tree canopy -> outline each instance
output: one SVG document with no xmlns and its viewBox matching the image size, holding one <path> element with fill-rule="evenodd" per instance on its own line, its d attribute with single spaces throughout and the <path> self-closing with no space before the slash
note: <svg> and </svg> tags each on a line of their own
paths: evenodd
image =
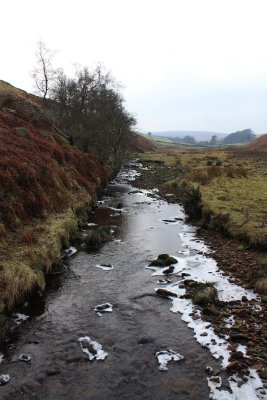
<svg viewBox="0 0 267 400">
<path fill-rule="evenodd" d="M 71 136 L 74 145 L 86 152 L 95 152 L 106 162 L 110 162 L 114 170 L 118 170 L 126 153 L 129 141 L 129 137 L 136 122 L 134 116 L 129 113 L 125 107 L 125 101 L 121 92 L 121 87 L 111 75 L 102 65 L 98 65 L 95 69 L 90 71 L 87 67 L 79 67 L 73 77 L 68 77 L 62 68 L 57 70 L 53 69 L 52 64 L 52 52 L 46 48 L 47 47 L 40 41 L 38 56 L 38 74 L 34 75 L 36 85 L 44 99 L 48 97 L 56 103 L 52 108 L 53 117 L 63 130 Z"/>
</svg>

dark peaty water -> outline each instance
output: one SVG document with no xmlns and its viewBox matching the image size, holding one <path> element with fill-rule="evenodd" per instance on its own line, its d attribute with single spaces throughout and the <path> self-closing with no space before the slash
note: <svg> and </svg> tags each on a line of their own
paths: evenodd
<svg viewBox="0 0 267 400">
<path fill-rule="evenodd" d="M 91 221 L 99 225 L 114 226 L 113 240 L 103 246 L 100 251 L 89 253 L 83 250 L 69 260 L 69 272 L 51 281 L 44 296 L 33 300 L 19 311 L 33 316 L 17 328 L 13 337 L 13 344 L 6 354 L 6 360 L 0 366 L 0 373 L 9 373 L 11 378 L 10 384 L 0 387 L 0 398 L 7 400 L 31 399 L 46 400 L 101 400 L 134 399 L 161 400 L 174 399 L 178 400 L 209 399 L 209 394 L 205 366 L 219 366 L 212 356 L 194 340 L 193 333 L 181 319 L 179 314 L 174 314 L 168 310 L 171 305 L 170 300 L 156 296 L 154 291 L 158 277 L 151 277 L 151 271 L 144 267 L 161 252 L 176 255 L 181 248 L 181 242 L 178 235 L 182 228 L 182 221 L 175 225 L 163 223 L 159 220 L 178 216 L 179 210 L 177 206 L 140 193 L 128 193 L 135 190 L 131 185 L 124 183 L 116 183 L 109 186 L 105 194 L 103 206 L 92 217 Z M 100 343 L 108 354 L 104 361 L 90 361 L 82 351 L 78 342 L 78 338 L 86 335 Z M 160 371 L 155 352 L 166 349 L 171 349 L 180 353 L 185 357 L 182 361 L 168 363 L 168 372 Z M 92 310 L 95 306 L 105 302 L 113 303 L 113 311 L 100 317 Z M 31 355 L 32 359 L 31 363 L 17 361 L 17 357 L 23 353 Z M 113 264 L 114 270 L 106 271 L 96 268 L 96 264 Z M 107 207 L 108 205 L 115 206 L 121 202 L 124 207 L 123 212 L 118 212 Z M 121 242 L 113 241 L 121 238 Z"/>
</svg>

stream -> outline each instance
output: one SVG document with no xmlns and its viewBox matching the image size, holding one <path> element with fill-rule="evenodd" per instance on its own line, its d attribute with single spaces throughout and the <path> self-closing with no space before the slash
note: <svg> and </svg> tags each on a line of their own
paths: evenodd
<svg viewBox="0 0 267 400">
<path fill-rule="evenodd" d="M 221 274 L 206 245 L 195 238 L 195 228 L 185 223 L 185 215 L 181 206 L 168 203 L 157 196 L 157 190 L 149 191 L 133 187 L 136 174 L 134 161 L 106 189 L 97 209 L 90 218 L 88 230 L 95 226 L 110 226 L 113 238 L 98 251 L 87 251 L 80 245 L 70 253 L 64 274 L 48 277 L 46 293 L 36 294 L 14 312 L 11 339 L 0 359 L 0 373 L 10 377 L 9 383 L 0 387 L 0 399 L 7 400 L 86 400 L 126 399 L 159 400 L 203 400 L 211 398 L 215 400 L 246 400 L 267 399 L 261 381 L 255 371 L 251 370 L 246 383 L 240 382 L 237 377 L 219 376 L 220 372 L 228 363 L 227 339 L 216 336 L 209 324 L 199 318 L 197 309 L 193 317 L 193 306 L 190 299 L 179 298 L 185 291 L 179 285 L 183 280 L 181 273 L 203 282 L 210 280 L 216 283 L 219 295 L 223 300 L 238 299 L 245 295 L 251 299 L 257 297 L 254 293 L 230 283 L 225 275 Z M 162 268 L 148 268 L 148 264 L 161 253 L 167 253 L 178 259 L 172 274 L 164 274 Z M 167 289 L 178 297 L 166 298 L 156 295 L 155 288 Z"/>
</svg>

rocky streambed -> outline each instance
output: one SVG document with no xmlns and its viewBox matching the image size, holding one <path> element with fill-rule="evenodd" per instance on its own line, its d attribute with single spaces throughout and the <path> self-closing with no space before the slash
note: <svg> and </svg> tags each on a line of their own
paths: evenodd
<svg viewBox="0 0 267 400">
<path fill-rule="evenodd" d="M 259 376 L 264 367 L 264 344 L 263 325 L 264 307 L 256 293 L 237 284 L 220 270 L 209 247 L 197 237 L 197 229 L 187 224 L 182 207 L 162 200 L 156 189 L 151 190 L 134 187 L 134 181 L 144 167 L 136 161 L 129 165 L 107 189 L 90 221 L 84 226 L 79 239 L 65 254 L 66 266 L 61 274 L 49 278 L 46 292 L 37 294 L 14 312 L 12 333 L 0 357 L 0 397 L 6 400 L 11 399 L 121 399 L 230 399 L 254 400 L 267 398 L 264 383 Z M 98 250 L 87 245 L 93 229 L 108 228 L 111 237 Z M 151 265 L 157 259 L 165 261 L 160 265 Z M 253 342 L 258 351 L 253 354 Z"/>
</svg>

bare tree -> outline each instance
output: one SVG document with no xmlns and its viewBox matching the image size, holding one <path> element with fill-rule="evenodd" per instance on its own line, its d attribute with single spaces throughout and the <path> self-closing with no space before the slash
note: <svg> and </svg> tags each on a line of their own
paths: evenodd
<svg viewBox="0 0 267 400">
<path fill-rule="evenodd" d="M 53 61 L 55 52 L 48 48 L 42 40 L 37 43 L 36 60 L 36 67 L 33 69 L 32 76 L 35 82 L 35 85 L 38 91 L 38 92 L 42 94 L 44 99 L 48 96 L 49 92 L 51 89 L 51 85 L 56 76 L 57 72 L 53 66 Z"/>
</svg>

